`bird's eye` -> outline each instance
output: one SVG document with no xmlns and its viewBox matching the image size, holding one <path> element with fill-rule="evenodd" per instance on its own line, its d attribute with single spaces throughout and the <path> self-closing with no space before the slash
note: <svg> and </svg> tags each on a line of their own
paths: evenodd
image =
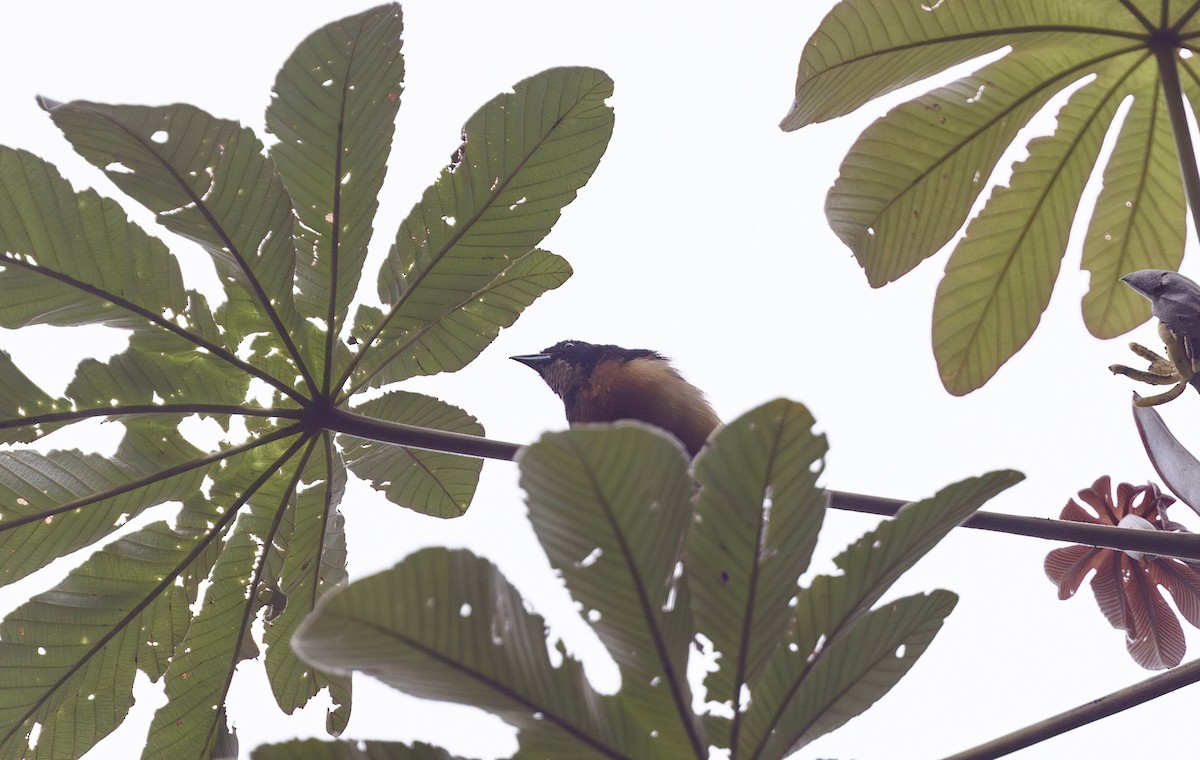
<svg viewBox="0 0 1200 760">
<path fill-rule="evenodd" d="M 562 348 L 565 350 L 570 350 L 575 348 L 576 344 L 571 341 L 567 341 L 562 344 Z"/>
</svg>

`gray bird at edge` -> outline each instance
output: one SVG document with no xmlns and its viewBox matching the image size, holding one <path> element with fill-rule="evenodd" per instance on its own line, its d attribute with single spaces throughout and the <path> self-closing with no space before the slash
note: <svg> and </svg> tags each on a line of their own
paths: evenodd
<svg viewBox="0 0 1200 760">
<path fill-rule="evenodd" d="M 1151 302 L 1153 316 L 1157 318 L 1176 334 L 1193 338 L 1200 338 L 1200 285 L 1180 273 L 1164 270 L 1145 269 L 1133 272 L 1120 279 Z"/>
</svg>

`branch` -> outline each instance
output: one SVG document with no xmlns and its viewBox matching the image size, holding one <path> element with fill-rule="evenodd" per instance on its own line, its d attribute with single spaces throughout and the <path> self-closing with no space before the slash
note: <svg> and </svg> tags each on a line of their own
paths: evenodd
<svg viewBox="0 0 1200 760">
<path fill-rule="evenodd" d="M 1200 561 L 1200 535 L 1159 531 L 1142 531 L 1049 519 L 980 511 L 963 523 L 964 527 L 1128 551 Z M 499 460 L 514 460 L 522 447 L 518 444 L 374 419 L 340 408 L 330 408 L 320 422 L 329 429 L 357 437 L 391 444 Z M 829 490 L 829 506 L 835 509 L 893 517 L 907 501 Z"/>
<path fill-rule="evenodd" d="M 386 421 L 369 417 L 338 407 L 329 407 L 317 421 L 322 426 L 331 430 L 360 438 L 398 445 L 477 457 L 513 461 L 521 449 L 520 445 L 481 437 Z"/>
<path fill-rule="evenodd" d="M 1187 200 L 1193 220 L 1200 220 L 1200 172 L 1197 167 L 1196 157 L 1186 116 L 1185 101 L 1176 64 L 1178 52 L 1178 40 L 1172 36 L 1162 39 L 1151 38 L 1150 43 L 1154 50 L 1165 98 Z"/>
<path fill-rule="evenodd" d="M 1187 560 L 1200 561 L 1200 534 L 1135 530 L 1052 519 L 979 511 L 960 526 L 965 527 L 1126 551 L 1132 551 Z M 898 500 L 830 490 L 830 506 L 836 509 L 893 517 L 905 503 Z"/>
<path fill-rule="evenodd" d="M 968 750 L 949 757 L 944 760 L 989 760 L 1000 757 L 1141 704 L 1183 687 L 1200 681 L 1200 660 L 1193 661 L 1062 713 Z"/>
</svg>

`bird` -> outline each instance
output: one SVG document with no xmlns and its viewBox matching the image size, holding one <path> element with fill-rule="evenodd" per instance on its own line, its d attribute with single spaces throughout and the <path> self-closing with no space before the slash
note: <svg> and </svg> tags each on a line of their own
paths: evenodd
<svg viewBox="0 0 1200 760">
<path fill-rule="evenodd" d="M 693 458 L 701 450 L 710 434 L 721 421 L 701 390 L 685 380 L 664 355 L 650 349 L 628 349 L 613 345 L 598 345 L 576 340 L 564 340 L 535 354 L 520 355 L 509 357 L 535 370 L 563 402 L 569 424 L 614 422 L 620 420 L 638 420 L 662 429 L 677 438 Z"/>
<path fill-rule="evenodd" d="M 1185 276 L 1173 271 L 1148 269 L 1135 271 L 1120 278 L 1133 290 L 1151 301 L 1153 315 L 1178 335 L 1200 339 L 1200 286 Z"/>
</svg>

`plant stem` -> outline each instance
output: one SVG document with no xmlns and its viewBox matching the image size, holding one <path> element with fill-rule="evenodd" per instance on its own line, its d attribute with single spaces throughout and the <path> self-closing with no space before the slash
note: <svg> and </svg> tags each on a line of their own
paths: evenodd
<svg viewBox="0 0 1200 760">
<path fill-rule="evenodd" d="M 1200 660 L 1193 661 L 1062 713 L 963 752 L 950 756 L 944 760 L 987 760 L 1003 756 L 1095 721 L 1115 714 L 1181 688 L 1200 681 Z"/>
<path fill-rule="evenodd" d="M 516 444 L 469 435 L 385 421 L 369 417 L 338 407 L 331 407 L 321 420 L 322 424 L 331 430 L 361 438 L 410 447 L 491 459 L 514 460 L 522 447 Z"/>
<path fill-rule="evenodd" d="M 972 528 L 1085 545 L 1200 561 L 1200 535 L 1189 533 L 1175 533 L 1163 531 L 1135 530 L 1052 519 L 979 511 L 960 526 Z M 905 503 L 899 500 L 834 491 L 829 491 L 831 508 L 893 517 Z"/>
<path fill-rule="evenodd" d="M 1200 177 L 1186 113 L 1185 98 L 1183 93 L 1176 63 L 1178 51 L 1177 41 L 1172 38 L 1151 39 L 1150 43 L 1155 53 L 1175 144 L 1186 197 L 1193 221 L 1200 220 Z"/>
<path fill-rule="evenodd" d="M 1200 561 L 1200 536 L 1192 534 L 1134 530 L 1058 520 L 980 511 L 963 523 L 964 527 L 1128 551 Z M 321 422 L 329 429 L 357 437 L 391 444 L 501 460 L 513 460 L 522 447 L 518 444 L 374 419 L 340 408 L 331 408 Z M 907 501 L 829 490 L 829 506 L 835 509 L 893 517 Z"/>
</svg>

